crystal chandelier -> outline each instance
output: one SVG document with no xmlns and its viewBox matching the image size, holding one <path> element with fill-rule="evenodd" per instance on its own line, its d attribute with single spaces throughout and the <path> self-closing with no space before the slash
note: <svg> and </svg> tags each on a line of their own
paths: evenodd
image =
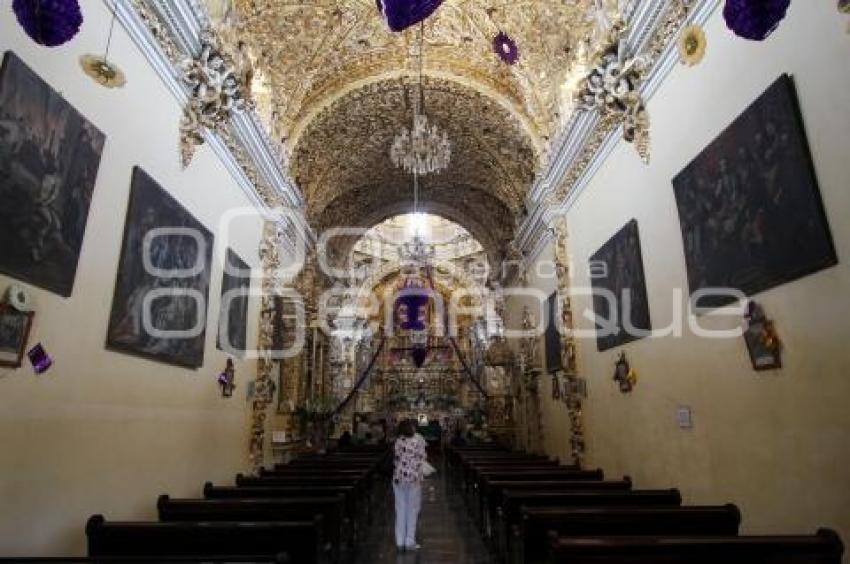
<svg viewBox="0 0 850 564">
<path fill-rule="evenodd" d="M 437 126 L 429 123 L 428 119 L 423 110 L 424 102 L 424 94 L 422 73 L 423 59 L 423 26 L 420 25 L 418 56 L 419 69 L 418 84 L 418 94 L 414 101 L 412 129 L 405 127 L 395 138 L 390 149 L 390 156 L 395 166 L 415 175 L 425 175 L 441 171 L 448 167 L 451 157 L 451 145 L 446 132 L 441 132 Z"/>
<path fill-rule="evenodd" d="M 398 247 L 399 256 L 402 261 L 417 264 L 425 264 L 429 263 L 435 258 L 436 252 L 435 245 L 426 243 L 423 239 L 416 235 L 413 239 L 402 244 Z"/>
</svg>

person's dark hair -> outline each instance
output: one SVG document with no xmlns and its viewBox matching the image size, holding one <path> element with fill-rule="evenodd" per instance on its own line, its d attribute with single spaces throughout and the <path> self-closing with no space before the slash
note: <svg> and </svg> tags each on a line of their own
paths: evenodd
<svg viewBox="0 0 850 564">
<path fill-rule="evenodd" d="M 399 423 L 398 430 L 398 435 L 409 438 L 413 437 L 415 433 L 414 427 L 412 423 L 409 419 L 405 419 Z"/>
</svg>

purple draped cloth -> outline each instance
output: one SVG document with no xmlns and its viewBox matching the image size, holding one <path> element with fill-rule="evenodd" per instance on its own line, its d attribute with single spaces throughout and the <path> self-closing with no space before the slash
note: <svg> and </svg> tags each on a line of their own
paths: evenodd
<svg viewBox="0 0 850 564">
<path fill-rule="evenodd" d="M 444 0 L 377 0 L 377 6 L 391 30 L 395 32 L 400 32 L 430 17 L 437 10 Z"/>
</svg>

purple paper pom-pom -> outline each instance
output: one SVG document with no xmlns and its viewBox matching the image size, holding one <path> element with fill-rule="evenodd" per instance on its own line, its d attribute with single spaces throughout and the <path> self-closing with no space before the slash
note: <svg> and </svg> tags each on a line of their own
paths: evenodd
<svg viewBox="0 0 850 564">
<path fill-rule="evenodd" d="M 49 47 L 59 46 L 67 42 L 78 33 L 83 22 L 83 18 L 79 4 L 77 0 L 14 0 L 12 6 L 19 23 L 30 37 L 37 43 Z"/>
<path fill-rule="evenodd" d="M 376 0 L 377 6 L 392 31 L 399 32 L 426 19 L 432 15 L 442 3 L 444 0 Z"/>
<path fill-rule="evenodd" d="M 761 41 L 770 35 L 784 18 L 791 0 L 726 0 L 723 15 L 728 27 L 737 35 L 750 40 Z"/>
<path fill-rule="evenodd" d="M 519 50 L 516 42 L 504 32 L 499 32 L 494 38 L 493 42 L 494 50 L 501 59 L 504 62 L 509 65 L 513 65 L 519 60 Z"/>
</svg>

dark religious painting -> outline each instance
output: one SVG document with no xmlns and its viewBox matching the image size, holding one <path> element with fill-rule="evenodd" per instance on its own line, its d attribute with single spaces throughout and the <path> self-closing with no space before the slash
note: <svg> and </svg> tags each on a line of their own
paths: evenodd
<svg viewBox="0 0 850 564">
<path fill-rule="evenodd" d="M 66 297 L 71 295 L 105 136 L 11 52 L 6 52 L 0 72 L 0 250 L 0 272 Z"/>
<path fill-rule="evenodd" d="M 134 171 L 118 272 L 109 323 L 107 344 L 110 349 L 136 354 L 180 366 L 197 367 L 203 364 L 205 330 L 213 236 L 208 230 L 143 171 L 137 167 Z"/>
<path fill-rule="evenodd" d="M 590 259 L 590 271 L 594 293 L 593 300 L 594 312 L 597 317 L 597 346 L 599 351 L 604 351 L 644 337 L 651 329 L 650 315 L 637 220 L 632 220 L 600 248 Z"/>
<path fill-rule="evenodd" d="M 561 337 L 558 322 L 560 318 L 558 303 L 558 294 L 555 292 L 549 296 L 547 303 L 547 322 L 544 339 L 545 345 L 545 349 L 546 371 L 549 373 L 556 372 L 563 369 L 561 349 Z"/>
<path fill-rule="evenodd" d="M 217 347 L 230 353 L 242 355 L 246 348 L 247 315 L 248 311 L 248 293 L 250 289 L 250 267 L 234 252 L 228 247 L 226 257 L 227 264 L 224 269 L 221 292 L 221 309 L 217 339 Z M 221 339 L 226 336 L 226 340 Z"/>
<path fill-rule="evenodd" d="M 749 296 L 836 264 L 837 258 L 819 191 L 792 79 L 784 74 L 673 180 L 683 236 L 690 292 L 711 288 L 734 288 Z M 710 296 L 700 299 L 698 306 L 717 307 L 733 301 L 731 297 Z"/>
</svg>

